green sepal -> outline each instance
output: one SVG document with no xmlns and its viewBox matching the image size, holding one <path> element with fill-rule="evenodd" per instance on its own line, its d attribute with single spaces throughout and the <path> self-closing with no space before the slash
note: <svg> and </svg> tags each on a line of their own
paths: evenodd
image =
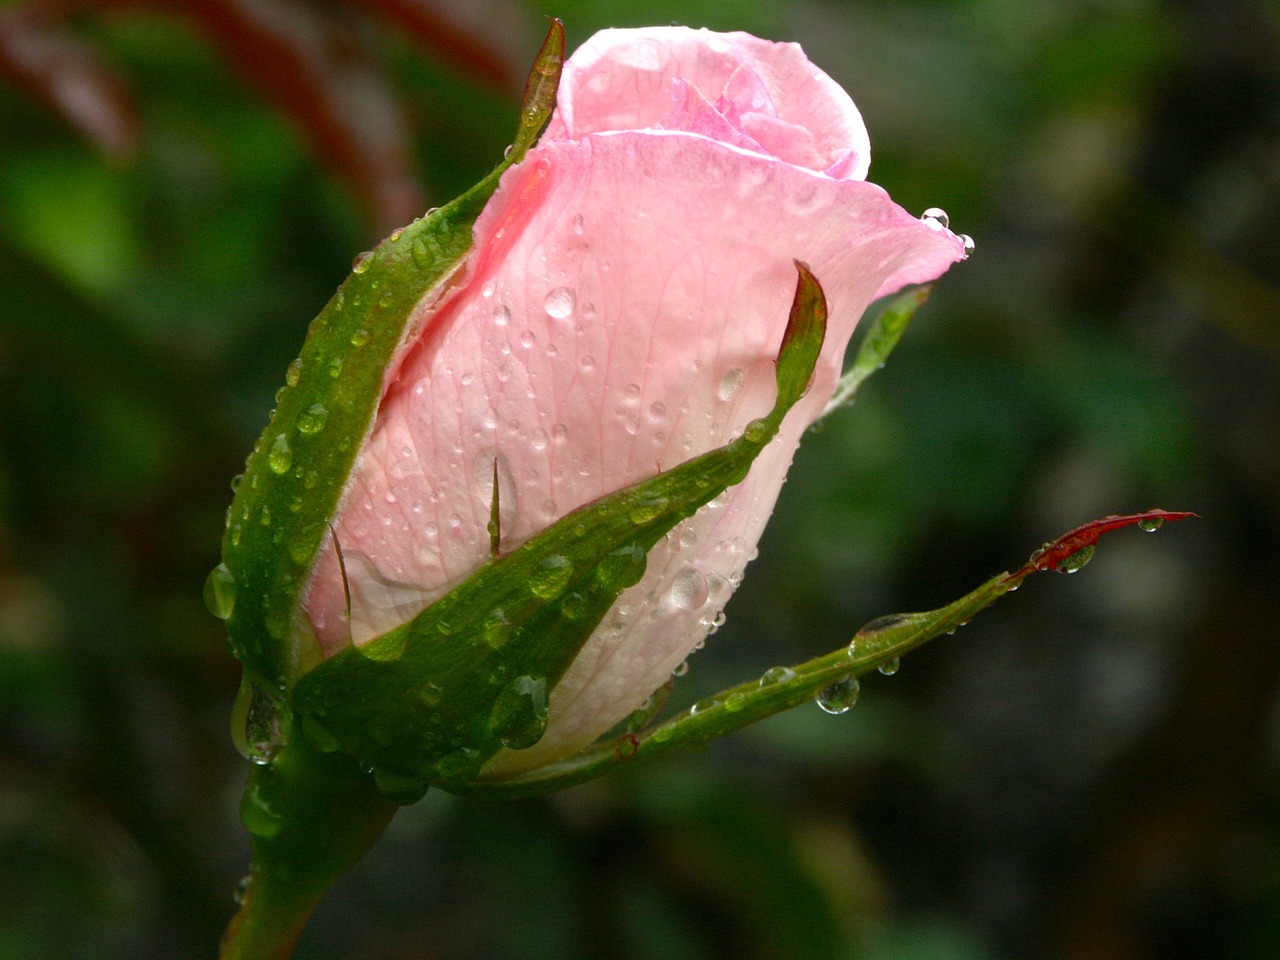
<svg viewBox="0 0 1280 960">
<path fill-rule="evenodd" d="M 937 636 L 953 632 L 1017 585 L 1004 572 L 953 603 L 936 610 L 877 618 L 859 630 L 849 645 L 792 667 L 773 667 L 757 679 L 730 688 L 697 703 L 680 714 L 639 734 L 629 729 L 619 737 L 603 740 L 569 758 L 508 779 L 475 782 L 465 787 L 466 792 L 520 797 L 557 790 L 596 778 L 618 763 L 661 755 L 679 749 L 702 748 L 708 742 L 782 712 L 819 699 L 828 691 L 830 696 L 844 696 L 858 676 L 893 661 Z"/>
<path fill-rule="evenodd" d="M 302 592 L 380 402 L 389 365 L 410 336 L 415 307 L 444 295 L 473 243 L 472 228 L 504 171 L 524 157 L 551 114 L 563 59 L 564 37 L 562 24 L 554 20 L 526 85 L 518 134 L 506 158 L 483 180 L 460 197 L 402 229 L 356 260 L 351 273 L 309 328 L 300 356 L 290 364 L 270 421 L 248 459 L 227 518 L 220 563 L 206 583 L 206 601 L 212 611 L 226 621 L 231 647 L 253 680 L 279 695 L 321 658 L 316 640 L 299 612 Z"/>
<path fill-rule="evenodd" d="M 727 488 L 743 481 L 755 457 L 774 438 L 785 414 L 807 389 L 825 334 L 826 306 L 820 287 L 804 265 L 796 263 L 800 279 L 776 367 L 777 399 L 769 414 L 748 424 L 742 436 L 726 445 L 574 511 L 509 554 L 495 558 L 413 620 L 361 646 L 347 648 L 299 679 L 292 705 L 315 740 L 348 753 L 384 776 L 458 788 L 475 779 L 485 761 L 502 747 L 521 748 L 536 742 L 545 727 L 547 696 L 624 589 L 642 578 L 648 553 L 665 534 Z"/>
</svg>

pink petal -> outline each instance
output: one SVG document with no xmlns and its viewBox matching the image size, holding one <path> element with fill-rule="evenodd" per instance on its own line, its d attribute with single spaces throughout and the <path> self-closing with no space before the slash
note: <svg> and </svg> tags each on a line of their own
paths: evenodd
<svg viewBox="0 0 1280 960">
<path fill-rule="evenodd" d="M 744 33 L 721 34 L 679 27 L 600 31 L 579 48 L 565 65 L 557 112 L 544 136 L 546 140 L 577 139 L 598 132 L 657 129 L 667 117 L 672 80 L 682 77 L 714 104 L 721 95 L 736 103 L 740 112 L 771 115 L 812 133 L 813 161 L 804 161 L 781 152 L 773 155 L 818 171 L 838 165 L 842 178 L 864 179 L 870 163 L 870 144 L 862 118 L 849 96 L 838 84 L 808 61 L 798 44 L 768 42 Z"/>
</svg>

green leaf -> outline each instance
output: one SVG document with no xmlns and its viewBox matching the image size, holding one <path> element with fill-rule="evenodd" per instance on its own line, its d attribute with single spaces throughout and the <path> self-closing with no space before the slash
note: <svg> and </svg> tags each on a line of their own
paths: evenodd
<svg viewBox="0 0 1280 960">
<path fill-rule="evenodd" d="M 1013 591 L 1032 573 L 1050 570 L 1073 573 L 1085 564 L 1070 562 L 1072 557 L 1091 556 L 1100 535 L 1135 524 L 1148 532 L 1166 523 L 1195 516 L 1189 513 L 1153 510 L 1140 514 L 1107 517 L 1086 524 L 1039 548 L 1021 568 L 997 575 L 957 601 L 932 611 L 884 616 L 866 623 L 847 646 L 793 667 L 773 667 L 758 679 L 725 690 L 642 734 L 629 730 L 616 739 L 601 741 L 571 758 L 507 780 L 473 783 L 467 791 L 515 796 L 541 793 L 566 787 L 597 777 L 617 763 L 705 745 L 709 741 L 799 705 L 815 701 L 830 713 L 843 713 L 858 696 L 857 677 L 875 668 L 896 669 L 897 659 L 935 637 L 954 632 L 1002 596 Z"/>
<path fill-rule="evenodd" d="M 392 235 L 371 252 L 358 257 L 349 276 L 310 327 L 300 355 L 290 366 L 270 421 L 248 460 L 229 513 L 223 543 L 223 561 L 211 574 L 205 591 L 212 612 L 226 620 L 232 650 L 244 665 L 249 678 L 280 694 L 320 659 L 318 644 L 299 612 L 302 592 L 381 399 L 386 370 L 408 337 L 415 310 L 443 296 L 472 244 L 472 226 L 496 188 L 503 172 L 524 156 L 550 115 L 563 58 L 564 28 L 554 20 L 527 84 L 518 135 L 508 156 L 482 181 L 460 197 Z"/>
<path fill-rule="evenodd" d="M 720 448 L 575 511 L 506 556 L 497 557 L 410 622 L 363 645 L 340 652 L 300 679 L 294 691 L 294 706 L 318 741 L 352 754 L 363 763 L 388 775 L 456 786 L 474 780 L 485 760 L 503 747 L 519 748 L 536 742 L 546 724 L 546 697 L 621 593 L 643 576 L 648 551 L 673 527 L 729 487 L 741 482 L 758 453 L 771 441 L 787 411 L 805 391 L 825 335 L 826 304 L 816 279 L 799 263 L 796 297 L 777 363 L 778 400 L 768 415 L 749 424 L 741 437 Z"/>
</svg>

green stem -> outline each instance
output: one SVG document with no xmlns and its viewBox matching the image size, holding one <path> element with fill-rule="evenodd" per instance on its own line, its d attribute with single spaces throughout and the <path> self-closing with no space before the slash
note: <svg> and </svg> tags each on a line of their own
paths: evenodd
<svg viewBox="0 0 1280 960">
<path fill-rule="evenodd" d="M 319 752 L 301 736 L 293 736 L 269 763 L 253 768 L 241 806 L 241 816 L 253 836 L 253 866 L 240 908 L 226 929 L 219 960 L 287 960 L 306 922 L 325 890 L 362 857 L 378 838 L 398 808 L 379 793 L 371 775 L 344 754 Z"/>
</svg>

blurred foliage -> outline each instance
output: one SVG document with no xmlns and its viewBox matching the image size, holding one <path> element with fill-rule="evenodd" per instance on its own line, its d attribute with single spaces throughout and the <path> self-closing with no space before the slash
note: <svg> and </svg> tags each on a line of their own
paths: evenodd
<svg viewBox="0 0 1280 960">
<path fill-rule="evenodd" d="M 807 443 L 730 619 L 676 690 L 684 703 L 764 668 L 825 651 L 877 613 L 938 606 L 1020 559 L 1038 540 L 1097 515 L 1158 506 L 1199 510 L 1207 519 L 1159 535 L 1113 538 L 1081 578 L 1035 582 L 955 638 L 909 657 L 898 676 L 866 684 L 860 705 L 844 718 L 798 710 L 682 761 L 623 770 L 600 782 L 541 800 L 499 803 L 435 795 L 402 813 L 375 852 L 321 905 L 298 958 L 867 958 L 873 960 L 1272 958 L 1280 947 L 1280 509 L 1280 12 L 1265 0 L 830 0 L 462 1 L 398 0 L 65 0 L 0 8 L 0 879 L 0 958 L 209 957 L 249 854 L 234 808 L 245 771 L 225 731 L 238 673 L 199 589 L 216 556 L 228 489 L 307 326 L 359 252 L 387 228 L 471 184 L 502 154 L 521 76 L 552 13 L 566 20 L 572 46 L 600 27 L 674 21 L 795 40 L 859 102 L 877 147 L 872 176 L 911 210 L 942 204 L 978 253 L 944 280 L 886 371 Z"/>
</svg>

